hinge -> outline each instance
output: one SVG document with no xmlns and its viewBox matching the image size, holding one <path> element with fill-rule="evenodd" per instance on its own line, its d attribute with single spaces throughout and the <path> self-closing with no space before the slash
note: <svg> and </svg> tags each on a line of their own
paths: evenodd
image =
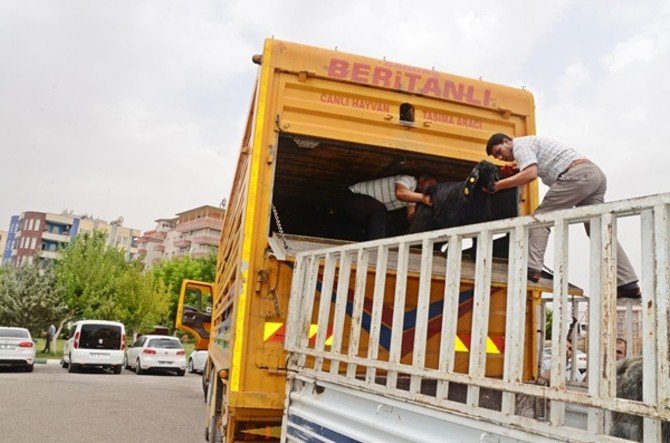
<svg viewBox="0 0 670 443">
<path fill-rule="evenodd" d="M 300 71 L 298 74 L 298 81 L 301 82 L 306 82 L 309 77 L 313 77 L 315 76 L 315 72 L 313 71 Z"/>
</svg>

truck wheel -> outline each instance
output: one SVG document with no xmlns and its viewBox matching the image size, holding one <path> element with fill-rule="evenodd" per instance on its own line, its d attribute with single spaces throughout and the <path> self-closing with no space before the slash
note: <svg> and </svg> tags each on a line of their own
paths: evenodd
<svg viewBox="0 0 670 443">
<path fill-rule="evenodd" d="M 68 367 L 68 373 L 75 373 L 77 372 L 77 368 L 75 364 L 74 363 L 70 363 Z"/>
<path fill-rule="evenodd" d="M 135 371 L 137 375 L 141 375 L 144 374 L 145 371 L 143 371 L 140 365 L 140 360 L 138 359 L 136 363 L 136 366 Z"/>
<path fill-rule="evenodd" d="M 189 373 L 193 373 L 195 372 L 194 367 L 193 360 L 191 359 L 189 359 L 188 365 L 188 369 Z"/>
<path fill-rule="evenodd" d="M 62 368 L 63 368 L 67 369 L 69 365 L 68 362 L 65 361 L 64 358 L 61 360 L 61 364 Z"/>
<path fill-rule="evenodd" d="M 33 364 L 26 366 L 24 370 L 26 371 L 24 372 L 33 372 L 34 366 Z"/>
<path fill-rule="evenodd" d="M 185 370 L 178 370 L 177 373 L 178 376 L 184 376 L 186 372 Z"/>
<path fill-rule="evenodd" d="M 121 374 L 122 370 L 122 365 L 115 365 L 113 369 L 114 374 Z"/>
</svg>

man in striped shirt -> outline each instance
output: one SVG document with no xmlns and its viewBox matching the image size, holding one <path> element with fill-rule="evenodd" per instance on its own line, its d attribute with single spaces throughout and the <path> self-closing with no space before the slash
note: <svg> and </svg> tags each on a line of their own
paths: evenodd
<svg viewBox="0 0 670 443">
<path fill-rule="evenodd" d="M 491 135 L 486 148 L 487 154 L 504 161 L 515 162 L 520 172 L 496 182 L 495 191 L 526 185 L 538 177 L 550 188 L 540 205 L 536 208 L 535 213 L 539 213 L 588 205 L 603 203 L 607 185 L 606 177 L 599 167 L 573 149 L 548 138 L 535 136 L 512 138 L 502 133 Z M 637 276 L 621 245 L 617 243 L 617 297 L 640 298 L 640 291 Z M 529 240 L 528 279 L 534 282 L 539 281 L 550 230 L 549 227 L 530 229 Z M 587 235 L 590 227 L 585 223 Z"/>
<path fill-rule="evenodd" d="M 424 189 L 436 183 L 435 179 L 427 174 L 422 174 L 417 178 L 407 175 L 399 175 L 361 182 L 348 187 L 352 194 L 346 203 L 345 210 L 351 219 L 365 226 L 368 239 L 386 238 L 386 212 L 406 208 L 408 219 L 413 217 L 416 202 L 431 205 L 430 197 L 421 193 Z"/>
</svg>

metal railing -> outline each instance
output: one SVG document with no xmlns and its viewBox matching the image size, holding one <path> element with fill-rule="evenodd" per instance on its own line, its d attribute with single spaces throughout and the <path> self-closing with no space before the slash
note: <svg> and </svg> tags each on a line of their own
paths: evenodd
<svg viewBox="0 0 670 443">
<path fill-rule="evenodd" d="M 286 340 L 290 372 L 300 374 L 414 402 L 519 429 L 531 429 L 536 434 L 573 440 L 592 441 L 594 435 L 608 436 L 612 412 L 643 416 L 644 441 L 660 441 L 661 422 L 670 420 L 670 377 L 668 364 L 669 252 L 669 219 L 670 193 L 554 212 L 305 252 L 297 255 L 290 298 Z M 616 221 L 624 217 L 639 217 L 642 247 L 641 302 L 643 377 L 643 401 L 617 399 L 616 334 Z M 541 386 L 524 380 L 525 348 L 529 336 L 526 328 L 528 233 L 530 228 L 551 226 L 554 238 L 553 318 L 550 386 Z M 588 324 L 588 389 L 572 390 L 566 383 L 565 349 L 569 325 L 570 299 L 568 293 L 569 225 L 590 222 L 590 270 Z M 491 300 L 492 238 L 505 233 L 510 237 L 507 273 L 502 377 L 487 377 L 487 346 Z M 455 372 L 458 302 L 462 265 L 461 244 L 465 238 L 477 238 L 472 306 L 472 316 L 467 371 Z M 444 286 L 437 365 L 426 365 L 431 287 L 438 280 Z M 411 362 L 402 359 L 408 275 L 418 272 Z M 517 414 L 521 397 L 540 398 L 551 401 L 549 416 L 542 419 Z M 584 430 L 566 426 L 566 403 L 586 407 L 588 417 Z M 446 266 L 435 267 L 434 244 L 447 242 Z M 498 406 L 481 408 L 483 392 L 501 392 Z M 387 275 L 393 275 L 394 286 L 391 306 L 384 300 Z M 452 399 L 449 386 L 465 386 L 465 402 Z M 379 357 L 383 330 L 391 329 L 384 360 Z M 410 266 L 410 256 L 421 252 L 419 268 Z M 367 285 L 368 273 L 374 273 L 374 285 Z M 368 343 L 360 343 L 366 331 Z M 401 386 L 399 374 L 409 386 Z"/>
</svg>

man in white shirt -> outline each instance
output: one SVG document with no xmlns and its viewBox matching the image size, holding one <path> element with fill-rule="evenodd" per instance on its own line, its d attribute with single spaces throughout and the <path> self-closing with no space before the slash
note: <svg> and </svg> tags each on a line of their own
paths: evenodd
<svg viewBox="0 0 670 443">
<path fill-rule="evenodd" d="M 515 162 L 520 172 L 497 182 L 495 191 L 521 186 L 529 183 L 539 177 L 550 188 L 541 203 L 534 212 L 539 213 L 588 205 L 603 203 L 607 185 L 607 179 L 599 167 L 573 149 L 548 138 L 535 136 L 512 138 L 502 133 L 491 135 L 486 148 L 487 154 L 504 161 Z M 640 290 L 637 276 L 621 245 L 617 243 L 617 297 L 640 298 Z M 539 280 L 550 230 L 546 227 L 532 229 L 529 234 L 529 242 L 528 279 L 534 282 Z M 585 223 L 587 235 L 590 227 Z"/>
<path fill-rule="evenodd" d="M 349 217 L 356 222 L 361 223 L 366 229 L 367 239 L 376 239 L 386 237 L 386 212 L 406 208 L 409 221 L 414 213 L 416 203 L 431 205 L 430 197 L 421 193 L 424 189 L 436 183 L 435 179 L 427 174 L 422 174 L 417 178 L 407 175 L 399 175 L 361 182 L 355 184 L 349 187 L 351 195 L 345 205 L 345 209 Z"/>
</svg>

